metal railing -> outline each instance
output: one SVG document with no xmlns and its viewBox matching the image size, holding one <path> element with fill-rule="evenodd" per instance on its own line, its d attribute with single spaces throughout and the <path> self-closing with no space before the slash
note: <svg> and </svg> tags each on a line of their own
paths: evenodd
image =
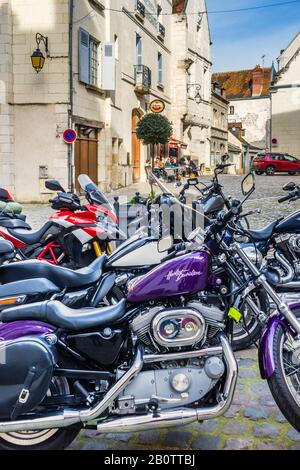
<svg viewBox="0 0 300 470">
<path fill-rule="evenodd" d="M 136 3 L 135 9 L 136 13 L 138 13 L 141 17 L 145 18 L 146 10 L 146 9 L 143 3 L 139 0 L 137 0 Z"/>
<path fill-rule="evenodd" d="M 165 37 L 166 33 L 166 28 L 160 23 L 158 23 L 158 35 L 163 38 Z"/>
<path fill-rule="evenodd" d="M 135 65 L 134 68 L 135 84 L 140 87 L 149 88 L 151 87 L 151 72 L 150 68 L 144 65 Z"/>
</svg>

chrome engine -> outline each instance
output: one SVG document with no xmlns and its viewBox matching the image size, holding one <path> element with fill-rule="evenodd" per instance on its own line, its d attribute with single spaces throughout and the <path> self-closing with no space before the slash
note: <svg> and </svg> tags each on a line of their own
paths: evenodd
<svg viewBox="0 0 300 470">
<path fill-rule="evenodd" d="M 149 355 L 148 369 L 140 373 L 133 383 L 128 386 L 118 400 L 118 404 L 114 412 L 120 415 L 135 414 L 138 408 L 142 406 L 166 409 L 180 407 L 197 402 L 207 395 L 215 386 L 225 373 L 225 364 L 221 348 L 205 349 L 207 341 L 225 328 L 224 320 L 225 313 L 213 306 L 195 301 L 189 303 L 185 307 L 171 308 L 160 306 L 147 309 L 136 316 L 131 323 L 132 332 L 146 347 L 147 351 L 156 352 L 153 356 Z"/>
<path fill-rule="evenodd" d="M 177 348 L 199 346 L 203 345 L 207 337 L 211 337 L 218 331 L 224 328 L 224 312 L 213 306 L 209 306 L 198 302 L 191 302 L 186 307 L 174 308 L 165 308 L 161 306 L 150 308 L 140 313 L 131 323 L 131 328 L 133 332 L 139 339 L 142 342 L 152 350 L 159 351 L 163 348 L 168 350 Z"/>
<path fill-rule="evenodd" d="M 288 243 L 290 247 L 290 249 L 294 252 L 299 253 L 300 251 L 300 236 L 298 235 L 294 235 L 289 238 Z"/>
</svg>

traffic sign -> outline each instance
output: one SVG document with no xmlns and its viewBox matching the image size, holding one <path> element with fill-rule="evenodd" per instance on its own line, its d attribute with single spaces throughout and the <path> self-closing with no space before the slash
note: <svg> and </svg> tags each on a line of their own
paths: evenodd
<svg viewBox="0 0 300 470">
<path fill-rule="evenodd" d="M 64 131 L 63 137 L 64 141 L 68 144 L 70 144 L 74 143 L 77 139 L 77 132 L 75 130 L 71 129 L 66 129 L 68 130 Z"/>
</svg>

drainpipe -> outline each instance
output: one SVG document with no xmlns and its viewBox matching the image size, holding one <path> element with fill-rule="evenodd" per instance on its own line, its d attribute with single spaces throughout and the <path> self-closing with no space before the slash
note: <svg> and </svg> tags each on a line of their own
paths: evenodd
<svg viewBox="0 0 300 470">
<path fill-rule="evenodd" d="M 68 127 L 73 129 L 73 67 L 73 30 L 74 8 L 74 0 L 69 0 L 69 98 L 68 121 Z M 68 146 L 68 187 L 70 191 L 73 191 L 74 184 L 73 183 L 73 143 Z"/>
</svg>

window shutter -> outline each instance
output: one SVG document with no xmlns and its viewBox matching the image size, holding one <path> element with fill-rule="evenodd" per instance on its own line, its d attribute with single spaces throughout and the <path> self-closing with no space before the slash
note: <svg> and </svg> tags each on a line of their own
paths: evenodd
<svg viewBox="0 0 300 470">
<path fill-rule="evenodd" d="M 89 70 L 90 66 L 89 61 L 90 63 L 89 56 L 90 58 L 89 49 L 89 44 L 90 40 L 89 33 L 81 28 L 79 30 L 79 80 L 84 83 L 89 84 L 90 80 L 89 79 Z"/>
<path fill-rule="evenodd" d="M 109 91 L 114 91 L 116 87 L 115 83 L 116 81 L 116 73 L 115 58 L 114 43 L 105 43 L 103 46 L 103 58 L 102 62 L 103 66 L 102 75 L 102 89 Z"/>
</svg>

